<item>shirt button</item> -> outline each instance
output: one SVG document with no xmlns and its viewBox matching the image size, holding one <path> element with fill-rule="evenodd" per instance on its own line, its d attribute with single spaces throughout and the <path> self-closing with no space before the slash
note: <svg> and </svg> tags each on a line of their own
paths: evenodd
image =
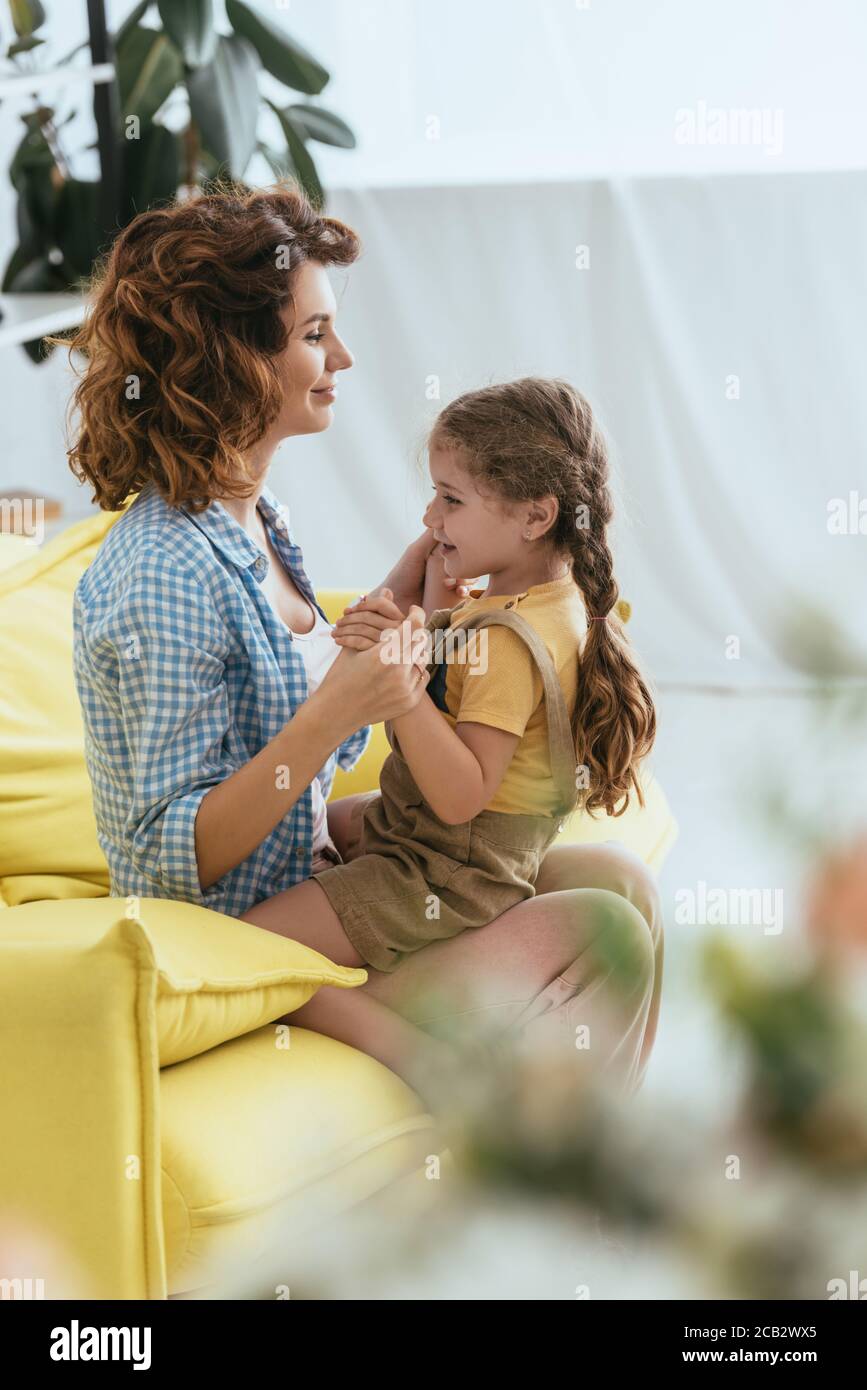
<svg viewBox="0 0 867 1390">
<path fill-rule="evenodd" d="M 275 528 L 280 534 L 285 534 L 288 530 L 286 521 L 280 516 L 275 523 Z"/>
<path fill-rule="evenodd" d="M 267 567 L 267 561 L 262 555 L 255 561 L 254 570 L 256 575 L 260 577 L 264 575 Z"/>
<path fill-rule="evenodd" d="M 294 852 L 297 859 L 298 858 L 304 858 L 306 852 L 303 846 L 297 846 Z"/>
</svg>

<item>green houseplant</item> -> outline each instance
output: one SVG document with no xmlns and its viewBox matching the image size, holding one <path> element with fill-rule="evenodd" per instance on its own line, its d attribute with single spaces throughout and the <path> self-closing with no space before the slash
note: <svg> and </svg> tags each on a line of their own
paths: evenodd
<svg viewBox="0 0 867 1390">
<path fill-rule="evenodd" d="M 230 33 L 217 31 L 213 0 L 139 0 L 111 39 L 116 72 L 108 136 L 117 173 L 108 217 L 104 214 L 105 188 L 97 181 L 76 176 L 81 152 L 66 149 L 65 130 L 75 111 L 59 120 L 53 107 L 38 103 L 21 118 L 25 128 L 10 165 L 9 175 L 17 194 L 17 245 L 4 269 L 3 292 L 76 291 L 87 281 L 97 257 L 116 231 L 143 209 L 221 176 L 241 183 L 256 152 L 265 157 L 275 176 L 295 178 L 318 207 L 325 199 L 310 148 L 311 141 L 351 149 L 356 143 L 351 129 L 335 114 L 317 102 L 273 100 L 259 90 L 260 73 L 267 73 L 290 92 L 316 99 L 331 78 L 326 69 L 275 22 L 241 0 L 225 0 Z M 13 72 L 38 71 L 46 14 L 40 0 L 8 0 L 16 37 L 4 55 Z M 39 339 L 24 346 L 34 362 L 47 355 Z M 259 129 L 264 123 L 280 134 L 264 139 Z M 59 61 L 69 64 L 86 42 Z"/>
</svg>

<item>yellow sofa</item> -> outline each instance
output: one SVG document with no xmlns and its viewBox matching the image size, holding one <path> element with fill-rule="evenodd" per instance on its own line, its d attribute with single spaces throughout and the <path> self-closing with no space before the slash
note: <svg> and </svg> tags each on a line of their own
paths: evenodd
<svg viewBox="0 0 867 1390">
<path fill-rule="evenodd" d="M 383 1064 L 343 1044 L 301 1028 L 283 1029 L 275 1022 L 288 1008 L 282 989 L 314 989 L 325 980 L 352 988 L 365 974 L 351 971 L 335 981 L 332 963 L 268 932 L 268 962 L 258 961 L 257 929 L 192 905 L 110 898 L 108 871 L 97 841 L 72 666 L 71 602 L 74 587 L 116 516 L 98 513 L 36 550 L 15 537 L 0 537 L 0 1105 L 5 1137 L 0 1149 L 0 1281 L 23 1297 L 38 1279 L 45 1297 L 161 1299 L 171 1296 L 205 1297 L 277 1247 L 290 1252 L 292 1238 L 368 1199 L 417 1206 L 434 1197 L 426 1160 L 438 1150 L 434 1123 L 416 1094 Z M 661 790 L 648 773 L 645 807 L 613 820 L 572 817 L 562 841 L 621 839 L 658 869 L 677 831 Z M 375 787 L 387 746 L 381 725 L 355 770 L 335 777 L 334 797 Z M 331 590 L 319 598 L 333 621 L 351 595 Z"/>
</svg>

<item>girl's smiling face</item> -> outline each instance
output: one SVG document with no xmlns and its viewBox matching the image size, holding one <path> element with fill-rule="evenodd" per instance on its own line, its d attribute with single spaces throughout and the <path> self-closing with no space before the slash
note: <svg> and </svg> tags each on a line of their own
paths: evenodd
<svg viewBox="0 0 867 1390">
<path fill-rule="evenodd" d="M 451 576 L 495 575 L 510 569 L 524 544 L 522 538 L 528 524 L 526 515 L 533 504 L 510 504 L 493 494 L 483 495 L 461 461 L 461 451 L 432 441 L 429 450 L 430 473 L 435 493 L 424 514 L 424 524 L 433 530 L 435 538 L 440 542 L 439 553 L 443 556 L 446 573 Z"/>
</svg>

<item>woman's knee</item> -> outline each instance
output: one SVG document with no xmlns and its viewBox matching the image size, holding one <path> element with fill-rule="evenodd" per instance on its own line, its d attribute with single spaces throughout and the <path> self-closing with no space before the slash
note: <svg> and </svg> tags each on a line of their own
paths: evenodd
<svg viewBox="0 0 867 1390">
<path fill-rule="evenodd" d="M 621 892 L 642 914 L 655 940 L 662 928 L 662 909 L 657 876 L 634 851 L 619 843 L 613 842 L 601 847 L 610 849 L 617 862 L 618 885 L 615 891 Z"/>
<path fill-rule="evenodd" d="M 647 922 L 638 907 L 622 894 L 607 888 L 578 888 L 551 896 L 551 907 L 556 903 L 557 911 L 547 923 L 550 930 L 548 949 L 549 963 L 559 978 L 580 980 L 582 991 L 595 982 L 608 981 L 613 996 L 625 1001 L 647 1001 L 659 987 L 657 976 L 663 962 Z"/>
<path fill-rule="evenodd" d="M 659 937 L 662 927 L 661 901 L 655 874 L 634 851 L 616 840 L 597 845 L 566 845 L 553 847 L 545 857 L 536 887 L 538 892 L 591 888 L 607 889 L 619 894 L 636 907 L 645 920 L 654 941 Z"/>
</svg>

